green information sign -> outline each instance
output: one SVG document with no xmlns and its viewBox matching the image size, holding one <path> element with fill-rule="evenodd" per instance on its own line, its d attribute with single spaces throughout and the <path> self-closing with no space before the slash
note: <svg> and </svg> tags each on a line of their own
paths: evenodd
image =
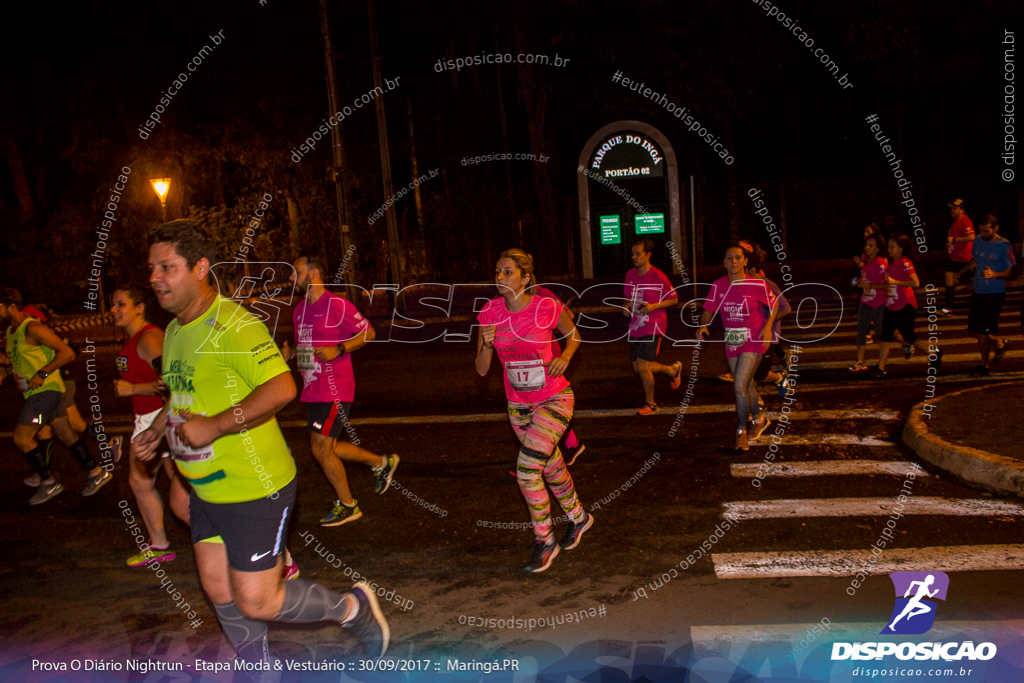
<svg viewBox="0 0 1024 683">
<path fill-rule="evenodd" d="M 621 244 L 621 238 L 620 215 L 608 215 L 606 216 L 600 216 L 601 244 Z"/>
<path fill-rule="evenodd" d="M 665 233 L 664 213 L 646 214 L 637 215 L 634 220 L 636 234 Z"/>
</svg>

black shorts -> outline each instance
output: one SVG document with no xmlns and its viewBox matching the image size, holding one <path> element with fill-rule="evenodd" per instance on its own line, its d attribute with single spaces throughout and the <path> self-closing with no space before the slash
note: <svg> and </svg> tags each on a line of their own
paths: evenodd
<svg viewBox="0 0 1024 683">
<path fill-rule="evenodd" d="M 972 334 L 998 335 L 999 318 L 1005 297 L 1005 292 L 982 294 L 974 292 L 971 296 L 967 327 L 967 331 Z"/>
<path fill-rule="evenodd" d="M 656 361 L 658 356 L 662 335 L 657 334 L 653 334 L 645 337 L 633 338 L 629 338 L 630 350 L 630 359 L 634 362 L 639 359 L 647 361 Z"/>
<path fill-rule="evenodd" d="M 326 402 L 306 403 L 307 419 L 309 431 L 320 434 L 336 439 L 341 435 L 349 418 L 352 402 Z"/>
<path fill-rule="evenodd" d="M 914 330 L 916 319 L 916 308 L 908 304 L 896 311 L 886 308 L 884 314 L 881 341 L 887 343 L 892 341 L 895 331 L 899 331 L 903 339 L 904 344 L 911 345 L 918 339 Z"/>
<path fill-rule="evenodd" d="M 755 372 L 754 377 L 755 381 L 763 381 L 770 371 L 776 361 L 780 361 L 785 365 L 786 357 L 785 352 L 779 344 L 771 344 L 768 350 L 762 358 Z"/>
<path fill-rule="evenodd" d="M 34 425 L 40 428 L 51 423 L 58 415 L 59 408 L 64 399 L 64 393 L 56 391 L 48 390 L 32 395 L 26 398 L 18 419 L 18 425 Z"/>
<path fill-rule="evenodd" d="M 271 496 L 241 503 L 210 503 L 199 498 L 193 488 L 190 497 L 190 514 L 191 536 L 193 544 L 205 541 L 222 542 L 226 547 L 229 566 L 237 571 L 250 572 L 264 571 L 276 566 L 278 557 L 284 550 L 288 525 L 294 506 L 297 486 L 294 478 L 290 483 Z"/>
<path fill-rule="evenodd" d="M 969 262 L 963 262 L 955 261 L 947 256 L 944 268 L 944 272 L 957 273 Z M 965 275 L 971 277 L 975 269 L 971 268 L 970 270 L 966 271 Z"/>
</svg>

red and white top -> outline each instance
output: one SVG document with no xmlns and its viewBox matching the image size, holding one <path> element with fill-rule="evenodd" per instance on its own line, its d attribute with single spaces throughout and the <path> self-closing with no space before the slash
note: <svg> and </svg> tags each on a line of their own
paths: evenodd
<svg viewBox="0 0 1024 683">
<path fill-rule="evenodd" d="M 565 376 L 549 377 L 544 366 L 559 354 L 553 351 L 554 330 L 564 307 L 557 299 L 533 295 L 526 307 L 517 312 L 509 312 L 502 296 L 488 301 L 478 315 L 480 324 L 495 326 L 494 348 L 505 371 L 504 384 L 507 399 L 511 402 L 533 404 L 541 402 L 570 386 Z"/>
<path fill-rule="evenodd" d="M 968 241 L 959 243 L 955 242 L 947 245 L 947 251 L 951 260 L 963 263 L 970 261 L 972 257 L 973 241 Z M 955 239 L 967 237 L 974 238 L 975 234 L 972 221 L 967 215 L 963 215 L 950 226 L 948 234 Z"/>
<path fill-rule="evenodd" d="M 121 379 L 133 384 L 140 384 L 158 381 L 160 377 L 156 370 L 138 354 L 138 342 L 143 333 L 151 329 L 159 329 L 156 325 L 147 323 L 142 329 L 126 342 L 116 359 L 116 365 Z M 162 409 L 164 402 L 161 397 L 153 395 L 131 395 L 131 400 L 134 414 L 143 415 Z"/>
</svg>

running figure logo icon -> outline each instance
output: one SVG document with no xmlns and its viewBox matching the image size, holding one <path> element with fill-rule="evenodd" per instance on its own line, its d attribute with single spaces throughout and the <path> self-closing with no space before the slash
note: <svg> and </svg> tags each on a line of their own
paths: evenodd
<svg viewBox="0 0 1024 683">
<path fill-rule="evenodd" d="M 901 634 L 908 635 L 925 633 L 932 628 L 938 604 L 934 600 L 945 600 L 949 583 L 947 574 L 940 572 L 895 572 L 890 574 L 895 590 L 895 604 L 890 621 L 880 634 Z"/>
</svg>

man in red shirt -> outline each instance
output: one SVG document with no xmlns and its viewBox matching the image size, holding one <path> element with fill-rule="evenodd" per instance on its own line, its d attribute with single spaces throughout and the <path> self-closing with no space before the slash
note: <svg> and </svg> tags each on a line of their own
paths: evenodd
<svg viewBox="0 0 1024 683">
<path fill-rule="evenodd" d="M 948 230 L 947 245 L 948 256 L 944 271 L 945 283 L 945 306 L 939 310 L 942 315 L 947 315 L 951 313 L 955 299 L 956 284 L 959 273 L 972 258 L 972 247 L 975 236 L 973 224 L 969 217 L 965 213 L 963 200 L 959 198 L 948 204 L 954 221 Z"/>
</svg>

